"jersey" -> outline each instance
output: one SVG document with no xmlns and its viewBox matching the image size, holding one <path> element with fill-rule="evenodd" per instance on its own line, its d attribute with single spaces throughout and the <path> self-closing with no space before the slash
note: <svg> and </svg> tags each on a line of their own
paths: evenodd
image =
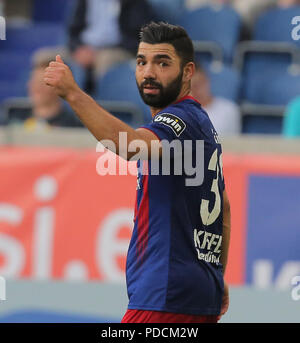
<svg viewBox="0 0 300 343">
<path fill-rule="evenodd" d="M 156 174 L 151 174 L 150 161 L 139 161 L 138 183 L 133 231 L 128 251 L 126 265 L 126 278 L 129 301 L 128 309 L 163 311 L 167 312 L 197 315 L 219 315 L 224 291 L 223 269 L 220 259 L 222 241 L 223 205 L 223 192 L 225 187 L 222 170 L 222 151 L 217 134 L 207 114 L 193 97 L 187 96 L 156 114 L 145 128 L 155 133 L 160 140 L 170 142 L 178 139 L 182 144 L 186 141 L 204 141 L 204 150 L 203 157 L 201 161 L 204 172 L 203 184 L 191 186 L 186 184 L 187 176 L 184 172 L 180 175 L 171 172 L 170 175 Z M 147 162 L 148 173 L 142 170 Z M 194 144 L 191 154 L 196 157 Z"/>
</svg>

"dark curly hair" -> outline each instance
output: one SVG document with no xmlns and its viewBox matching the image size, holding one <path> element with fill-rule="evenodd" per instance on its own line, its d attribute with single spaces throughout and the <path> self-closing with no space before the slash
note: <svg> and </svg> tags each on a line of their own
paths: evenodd
<svg viewBox="0 0 300 343">
<path fill-rule="evenodd" d="M 194 49 L 192 41 L 183 27 L 163 22 L 152 22 L 144 26 L 143 26 L 140 32 L 140 42 L 151 44 L 157 44 L 166 43 L 171 44 L 174 48 L 176 52 L 181 59 L 182 66 L 184 66 L 190 62 L 194 62 Z"/>
</svg>

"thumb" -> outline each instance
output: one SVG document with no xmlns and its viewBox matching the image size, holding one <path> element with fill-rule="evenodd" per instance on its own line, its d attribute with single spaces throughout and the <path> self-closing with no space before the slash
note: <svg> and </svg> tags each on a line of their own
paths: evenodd
<svg viewBox="0 0 300 343">
<path fill-rule="evenodd" d="M 57 55 L 56 58 L 56 62 L 64 64 L 64 63 L 60 55 Z"/>
</svg>

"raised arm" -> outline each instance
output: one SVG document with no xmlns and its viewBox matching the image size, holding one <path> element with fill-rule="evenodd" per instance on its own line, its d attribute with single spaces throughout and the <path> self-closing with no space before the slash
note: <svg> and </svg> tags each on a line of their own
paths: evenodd
<svg viewBox="0 0 300 343">
<path fill-rule="evenodd" d="M 116 153 L 125 158 L 129 159 L 136 153 L 126 151 L 126 155 L 120 148 L 119 143 L 119 133 L 123 132 L 127 133 L 127 148 L 130 143 L 135 140 L 140 140 L 145 142 L 149 153 L 151 148 L 151 141 L 155 142 L 154 144 L 160 144 L 157 136 L 150 131 L 145 129 L 139 129 L 135 130 L 111 114 L 103 108 L 87 94 L 79 88 L 73 77 L 72 73 L 68 66 L 64 63 L 59 55 L 58 55 L 55 62 L 51 62 L 45 72 L 44 79 L 47 85 L 53 87 L 56 93 L 68 102 L 81 121 L 95 137 L 98 141 L 107 140 L 113 141 L 116 147 Z"/>
</svg>

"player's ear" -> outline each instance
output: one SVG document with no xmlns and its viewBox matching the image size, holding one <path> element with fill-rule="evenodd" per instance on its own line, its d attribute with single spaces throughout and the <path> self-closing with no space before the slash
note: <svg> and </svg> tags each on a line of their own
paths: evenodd
<svg viewBox="0 0 300 343">
<path fill-rule="evenodd" d="M 184 66 L 184 70 L 183 75 L 184 81 L 190 81 L 192 78 L 195 72 L 195 64 L 193 62 L 189 62 Z"/>
</svg>

